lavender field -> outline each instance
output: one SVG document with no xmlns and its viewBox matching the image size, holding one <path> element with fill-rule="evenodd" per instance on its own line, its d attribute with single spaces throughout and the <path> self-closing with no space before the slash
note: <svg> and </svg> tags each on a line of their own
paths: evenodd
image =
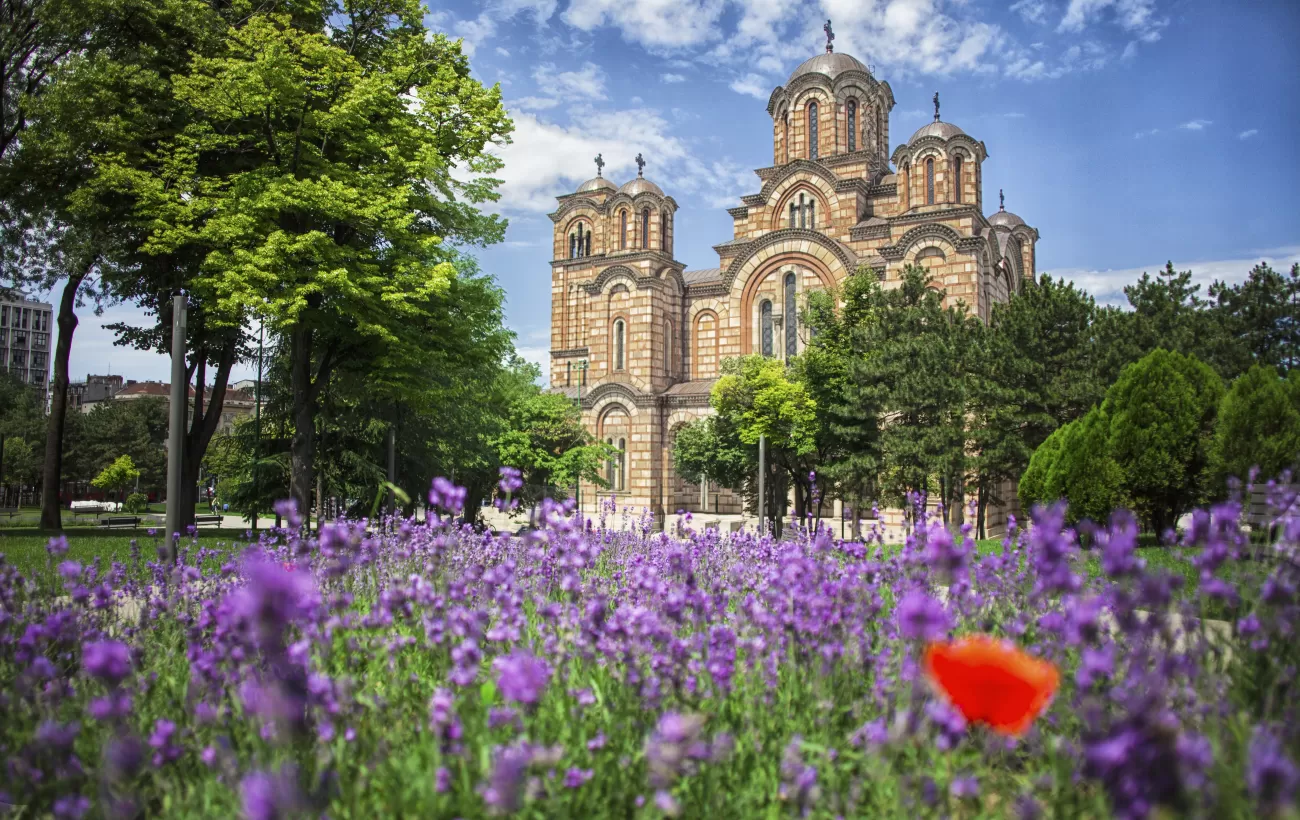
<svg viewBox="0 0 1300 820">
<path fill-rule="evenodd" d="M 1040 511 L 994 555 L 977 555 L 970 537 L 924 515 L 901 547 L 888 547 L 878 532 L 861 544 L 806 530 L 784 540 L 710 531 L 678 539 L 653 532 L 649 519 L 612 510 L 585 522 L 564 505 L 546 504 L 539 529 L 521 538 L 495 537 L 439 519 L 368 533 L 366 522 L 333 525 L 306 539 L 287 529 L 225 553 L 183 545 L 176 566 L 159 561 L 150 542 L 129 562 L 88 566 L 64 559 L 65 541 L 49 542 L 49 573 L 27 576 L 0 560 L 0 798 L 28 816 L 629 817 L 1295 817 L 1300 753 L 1299 518 L 1282 518 L 1276 545 L 1246 539 L 1232 503 L 1198 513 L 1183 539 L 1200 578 L 1193 590 L 1178 572 L 1145 569 L 1132 519 L 1120 513 L 1084 553 L 1057 509 Z M 973 633 L 1000 636 L 1060 668 L 1060 687 L 1046 712 L 1019 738 L 969 724 L 926 680 L 920 659 L 928 642 Z M 442 481 L 431 499 L 449 514 L 462 497 Z"/>
</svg>

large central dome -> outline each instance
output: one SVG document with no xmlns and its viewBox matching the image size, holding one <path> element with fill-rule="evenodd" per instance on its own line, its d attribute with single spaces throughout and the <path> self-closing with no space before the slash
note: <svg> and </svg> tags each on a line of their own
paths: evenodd
<svg viewBox="0 0 1300 820">
<path fill-rule="evenodd" d="M 841 73 L 854 70 L 870 73 L 866 65 L 850 55 L 835 52 L 819 54 L 806 61 L 796 68 L 787 81 L 787 86 L 798 78 L 807 74 L 820 73 L 833 79 Z"/>
</svg>

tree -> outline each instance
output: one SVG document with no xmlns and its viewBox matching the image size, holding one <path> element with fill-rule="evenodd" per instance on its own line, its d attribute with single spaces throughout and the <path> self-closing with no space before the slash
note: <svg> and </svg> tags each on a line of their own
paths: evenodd
<svg viewBox="0 0 1300 820">
<path fill-rule="evenodd" d="M 109 466 L 121 455 L 129 456 L 139 471 L 142 489 L 161 491 L 165 484 L 167 463 L 166 450 L 169 420 L 166 403 L 160 398 L 99 402 L 89 413 L 79 414 L 78 427 L 66 451 L 65 462 L 70 469 L 65 469 L 65 477 L 77 480 L 89 480 Z"/>
<path fill-rule="evenodd" d="M 1245 480 L 1252 468 L 1258 468 L 1261 481 L 1276 478 L 1285 470 L 1293 468 L 1300 453 L 1300 414 L 1288 393 L 1286 380 L 1280 379 L 1274 367 L 1256 364 L 1233 382 L 1219 406 L 1210 458 L 1216 482 L 1215 490 L 1222 491 L 1228 479 L 1233 477 Z"/>
<path fill-rule="evenodd" d="M 1121 488 L 1125 477 L 1109 451 L 1109 419 L 1103 409 L 1095 407 L 1084 416 L 1062 427 L 1055 457 L 1051 462 L 1044 481 L 1042 502 L 1047 504 L 1062 498 L 1067 502 L 1067 520 L 1072 523 L 1088 520 L 1104 524 L 1115 509 L 1124 504 Z"/>
<path fill-rule="evenodd" d="M 1192 284 L 1192 271 L 1177 272 L 1170 261 L 1154 278 L 1145 272 L 1136 284 L 1124 287 L 1124 291 L 1134 312 L 1129 331 L 1139 357 L 1159 348 L 1194 356 L 1210 365 L 1223 378 L 1232 378 L 1248 366 L 1246 350 L 1209 309 L 1209 303 L 1199 296 L 1200 286 Z"/>
<path fill-rule="evenodd" d="M 122 455 L 106 468 L 95 478 L 91 482 L 92 486 L 105 491 L 117 491 L 124 494 L 126 489 L 134 484 L 140 476 L 140 472 L 135 466 L 129 455 Z"/>
<path fill-rule="evenodd" d="M 404 328 L 424 324 L 431 298 L 445 292 L 456 271 L 446 240 L 475 244 L 500 238 L 505 226 L 499 219 L 480 215 L 474 206 L 493 197 L 495 181 L 482 176 L 500 166 L 486 148 L 505 139 L 510 127 L 496 89 L 484 89 L 472 76 L 458 44 L 424 29 L 422 8 L 416 0 L 366 0 L 319 4 L 319 14 L 253 13 L 228 29 L 217 55 L 196 55 L 185 73 L 172 79 L 176 96 L 193 117 L 183 131 L 160 148 L 157 162 L 146 168 L 125 163 L 105 171 L 115 185 L 135 191 L 156 228 L 146 248 L 169 253 L 191 245 L 204 249 L 201 272 L 191 284 L 221 315 L 260 315 L 285 341 L 292 409 L 291 494 L 304 509 L 309 503 L 315 476 L 318 409 L 338 364 L 350 357 L 364 358 L 376 348 L 398 356 Z M 208 173 L 207 158 L 239 152 L 240 164 Z M 475 179 L 461 183 L 451 173 L 458 166 Z"/>
<path fill-rule="evenodd" d="M 1300 365 L 1300 264 L 1293 264 L 1288 274 L 1275 272 L 1266 264 L 1258 264 L 1251 270 L 1245 282 L 1235 286 L 1216 281 L 1210 287 L 1208 293 L 1212 301 L 1210 311 L 1229 334 L 1240 341 L 1254 363 L 1275 368 L 1284 375 Z"/>
<path fill-rule="evenodd" d="M 1209 455 L 1217 410 L 1225 392 L 1222 381 L 1208 366 L 1194 357 L 1158 349 L 1125 369 L 1118 380 L 1110 389 L 1101 410 L 1110 418 L 1109 451 L 1123 473 L 1122 489 L 1147 527 L 1159 534 L 1174 526 L 1180 514 L 1206 499 L 1210 485 Z"/>
</svg>

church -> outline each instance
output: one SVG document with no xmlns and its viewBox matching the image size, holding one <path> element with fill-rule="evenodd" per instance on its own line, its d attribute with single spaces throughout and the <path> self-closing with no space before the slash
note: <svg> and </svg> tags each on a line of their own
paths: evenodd
<svg viewBox="0 0 1300 820">
<path fill-rule="evenodd" d="M 925 267 L 953 305 L 959 301 L 987 322 L 993 304 L 1004 301 L 1035 273 L 1036 230 L 1002 206 L 985 216 L 981 167 L 988 155 L 984 143 L 940 118 L 937 93 L 934 119 L 890 151 L 890 113 L 896 103 L 891 88 L 859 60 L 834 50 L 828 21 L 826 50 L 799 65 L 767 101 L 773 136 L 772 165 L 756 170 L 760 188 L 728 211 L 734 222 L 733 237 L 715 245 L 717 266 L 691 269 L 674 257 L 676 200 L 644 174 L 645 161 L 637 155 L 638 175 L 620 186 L 603 177 L 599 155 L 596 176 L 558 199 L 554 213 L 550 386 L 579 402 L 585 428 L 620 453 L 607 467 L 609 490 L 586 484 L 579 491 L 585 510 L 613 494 L 620 507 L 647 508 L 661 521 L 677 511 L 741 514 L 740 499 L 725 488 L 701 487 L 698 477 L 674 475 L 670 452 L 680 426 L 710 414 L 709 395 L 724 358 L 756 354 L 784 359 L 799 355 L 808 339 L 798 313 L 808 291 L 834 286 L 851 275 L 876 275 L 888 289 L 908 264 Z M 1006 516 L 990 509 L 990 528 Z"/>
</svg>

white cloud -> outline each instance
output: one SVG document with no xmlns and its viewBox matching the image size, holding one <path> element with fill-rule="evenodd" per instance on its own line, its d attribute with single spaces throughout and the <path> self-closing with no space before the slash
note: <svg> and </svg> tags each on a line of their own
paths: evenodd
<svg viewBox="0 0 1300 820">
<path fill-rule="evenodd" d="M 1126 61 L 1133 59 L 1136 55 L 1137 51 L 1137 41 L 1129 41 L 1126 45 L 1121 55 L 1121 60 Z"/>
<path fill-rule="evenodd" d="M 661 76 L 661 80 L 666 83 L 672 84 L 685 82 L 686 78 L 685 75 L 676 73 L 663 73 Z"/>
<path fill-rule="evenodd" d="M 1046 22 L 1050 6 L 1045 0 L 1020 0 L 1010 6 L 1010 10 L 1016 12 L 1027 22 L 1031 23 L 1042 24 Z"/>
<path fill-rule="evenodd" d="M 1249 129 L 1244 131 L 1243 131 L 1238 134 L 1238 139 L 1243 140 L 1249 139 L 1255 136 L 1259 133 L 1257 129 Z"/>
<path fill-rule="evenodd" d="M 511 52 L 503 47 L 498 47 L 494 50 L 498 55 L 507 58 L 511 57 Z"/>
<path fill-rule="evenodd" d="M 624 39 L 649 47 L 677 49 L 702 44 L 717 38 L 717 24 L 725 6 L 724 0 L 572 0 L 561 17 L 566 23 L 585 32 L 589 32 L 603 25 L 612 25 L 620 29 Z"/>
<path fill-rule="evenodd" d="M 1140 139 L 1158 134 L 1160 130 L 1158 127 L 1136 132 L 1134 136 L 1135 139 Z"/>
<path fill-rule="evenodd" d="M 593 62 L 585 62 L 579 71 L 557 71 L 556 66 L 550 63 L 541 64 L 535 69 L 533 77 L 540 91 L 545 95 L 562 99 L 585 101 L 606 99 L 604 70 Z"/>
<path fill-rule="evenodd" d="M 1058 26 L 1058 31 L 1064 33 L 1078 33 L 1091 25 L 1099 23 L 1107 14 L 1124 31 L 1137 37 L 1139 41 L 1149 43 L 1160 40 L 1162 29 L 1169 24 L 1168 18 L 1158 17 L 1155 12 L 1156 0 L 1070 0 L 1066 12 Z"/>
<path fill-rule="evenodd" d="M 555 108 L 560 104 L 558 99 L 545 97 L 527 96 L 508 103 L 509 108 L 520 110 L 547 110 Z"/>
<path fill-rule="evenodd" d="M 1212 124 L 1212 121 L 1204 119 L 1195 119 L 1179 124 L 1178 128 L 1183 130 L 1198 131 L 1202 131 L 1208 126 Z"/>
<path fill-rule="evenodd" d="M 1233 283 L 1244 281 L 1250 270 L 1258 263 L 1266 263 L 1276 270 L 1287 270 L 1300 260 L 1300 246 L 1286 246 L 1277 248 L 1259 250 L 1250 255 L 1227 259 L 1187 261 L 1173 260 L 1174 268 L 1179 271 L 1190 270 L 1193 275 L 1193 282 L 1205 288 L 1215 280 Z M 1122 288 L 1138 280 L 1143 272 L 1154 273 L 1164 269 L 1165 261 L 1142 266 L 1116 270 L 1099 270 L 1079 268 L 1048 271 L 1051 276 L 1073 281 L 1104 304 L 1127 305 Z"/>
<path fill-rule="evenodd" d="M 764 101 L 769 100 L 774 86 L 760 74 L 750 73 L 736 79 L 730 84 L 730 88 L 734 91 L 741 94 L 751 96 Z"/>
<path fill-rule="evenodd" d="M 1003 117 L 1010 119 L 1021 119 L 1026 117 L 1025 113 L 1019 112 L 1008 112 L 1004 114 L 1003 113 Z"/>
</svg>

